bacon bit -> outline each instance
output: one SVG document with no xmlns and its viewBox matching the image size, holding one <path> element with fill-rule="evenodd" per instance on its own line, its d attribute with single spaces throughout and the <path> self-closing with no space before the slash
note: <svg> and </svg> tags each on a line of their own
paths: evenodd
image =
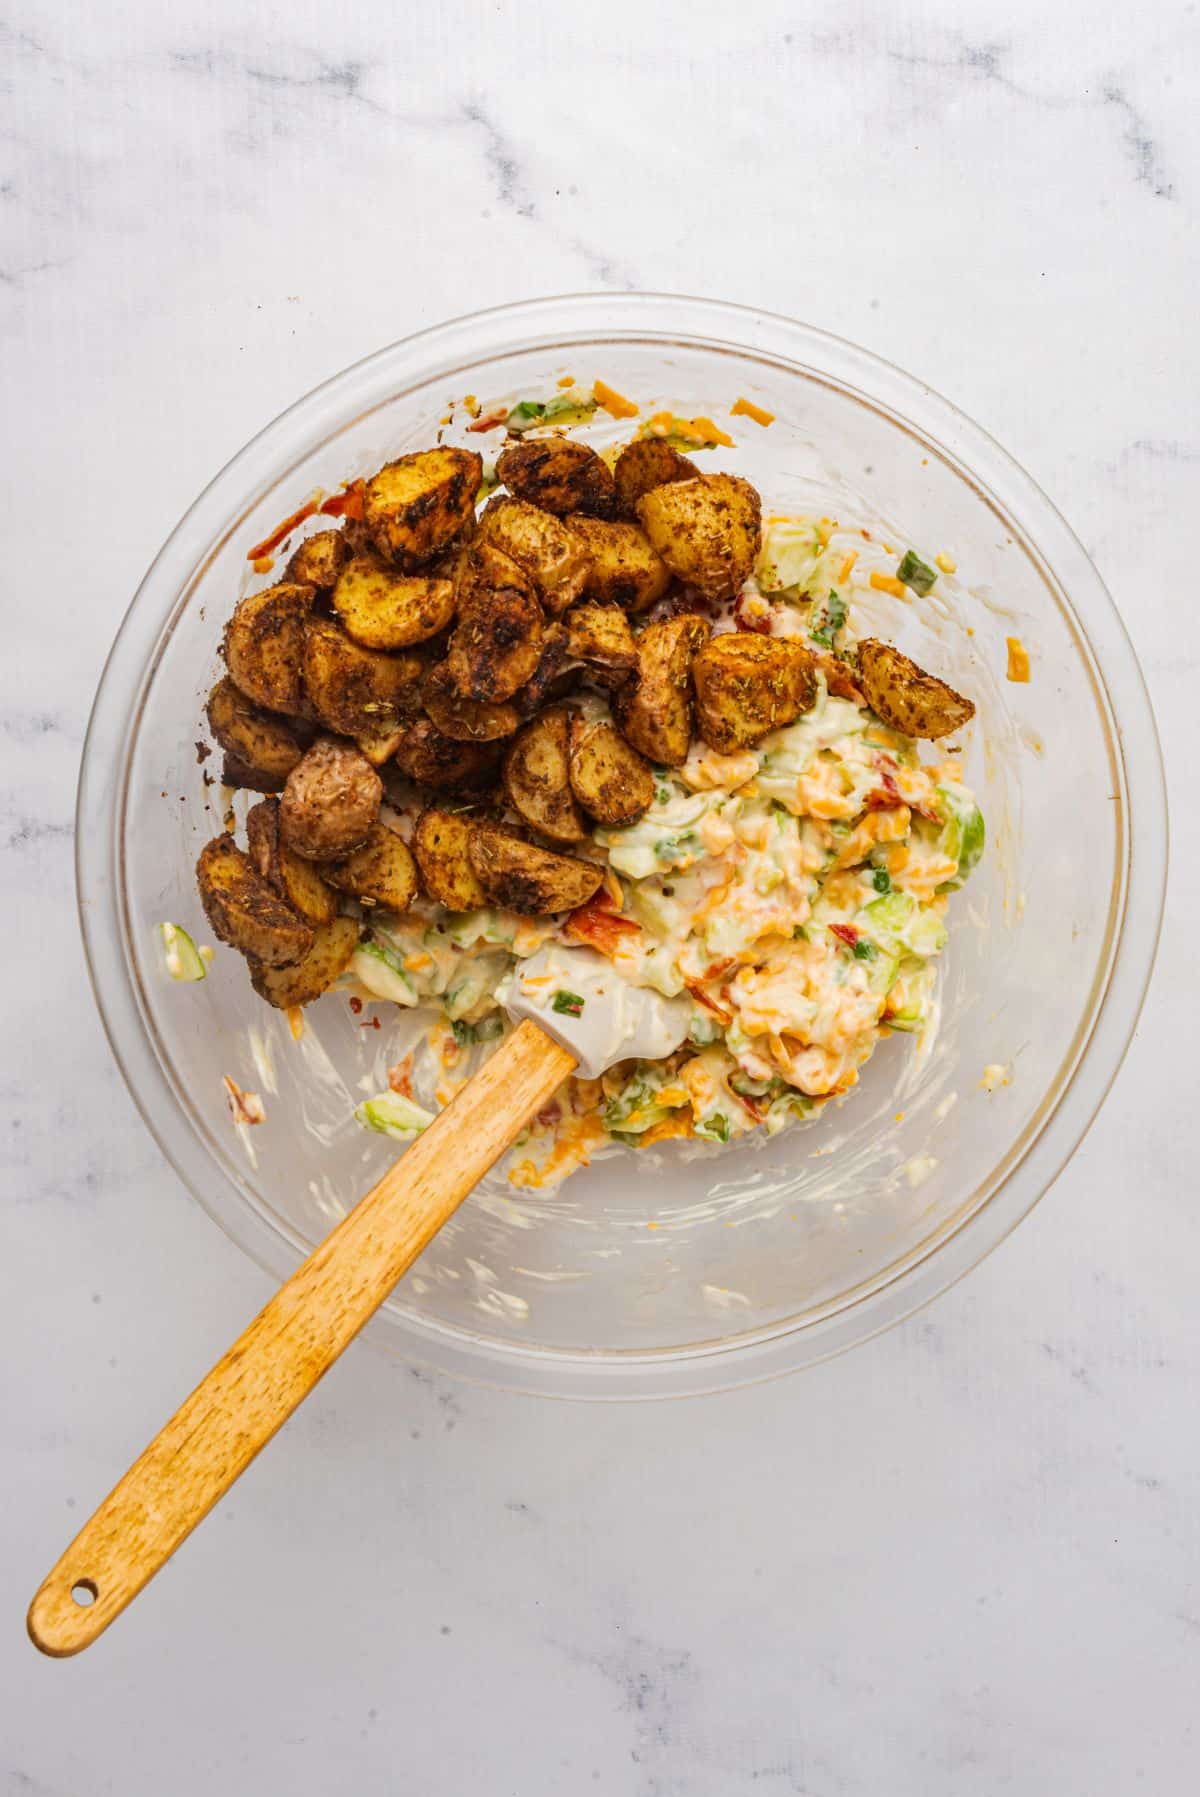
<svg viewBox="0 0 1200 1797">
<path fill-rule="evenodd" d="M 880 777 L 881 787 L 868 795 L 865 802 L 865 808 L 869 811 L 893 809 L 903 806 L 905 801 L 896 782 L 893 771 L 897 764 L 888 757 L 878 754 L 874 759 L 874 765 Z"/>
<path fill-rule="evenodd" d="M 505 423 L 508 415 L 507 409 L 488 414 L 478 419 L 467 427 L 469 433 L 477 433 L 488 432 L 497 428 Z"/>
<path fill-rule="evenodd" d="M 414 1096 L 412 1082 L 413 1054 L 411 1050 L 403 1059 L 388 1070 L 388 1085 L 390 1090 L 410 1099 Z"/>
<path fill-rule="evenodd" d="M 595 379 L 593 386 L 593 396 L 598 405 L 617 419 L 635 417 L 639 410 L 638 406 L 599 379 Z"/>
<path fill-rule="evenodd" d="M 747 631 L 767 635 L 771 635 L 771 617 L 769 608 L 764 607 L 762 611 L 750 609 L 762 603 L 749 593 L 743 592 L 738 595 L 733 611 L 734 620 L 739 630 Z"/>
<path fill-rule="evenodd" d="M 617 914 L 608 893 L 602 887 L 591 900 L 570 914 L 564 927 L 564 936 L 590 944 L 602 953 L 612 957 L 625 936 L 641 933 L 641 928 L 635 921 Z"/>
<path fill-rule="evenodd" d="M 860 534 L 864 539 L 868 541 L 872 540 L 870 531 L 865 528 L 860 528 Z"/>
<path fill-rule="evenodd" d="M 686 988 L 698 1004 L 721 1022 L 724 1028 L 732 1022 L 732 1013 L 721 1006 L 707 994 L 699 983 L 685 980 Z"/>
<path fill-rule="evenodd" d="M 305 1024 L 302 1007 L 295 1005 L 286 1009 L 286 1015 L 290 1031 L 294 1041 L 300 1042 L 305 1031 Z"/>
<path fill-rule="evenodd" d="M 380 1017 L 376 1014 L 360 1022 L 360 1027 L 369 1028 L 373 1028 L 378 1031 L 381 1027 Z"/>
<path fill-rule="evenodd" d="M 849 700 L 860 705 L 865 705 L 865 695 L 856 683 L 848 666 L 836 657 L 822 652 L 816 652 L 814 658 L 817 668 L 825 677 L 827 689 L 831 695 Z"/>
<path fill-rule="evenodd" d="M 353 481 L 342 491 L 332 495 L 323 501 L 318 509 L 322 516 L 344 517 L 351 521 L 361 521 L 364 510 L 364 495 L 365 481 L 361 478 Z"/>
<path fill-rule="evenodd" d="M 1006 677 L 1011 683 L 1028 683 L 1030 679 L 1030 660 L 1028 652 L 1019 637 L 1006 637 L 1007 663 Z"/>
<path fill-rule="evenodd" d="M 766 1108 L 759 1103 L 757 1099 L 736 1092 L 730 1087 L 731 1094 L 753 1120 L 757 1123 L 763 1121 L 766 1115 Z"/>
<path fill-rule="evenodd" d="M 561 389 L 570 388 L 575 384 L 573 375 L 566 374 L 558 378 L 556 385 Z"/>
<path fill-rule="evenodd" d="M 223 1080 L 232 1117 L 235 1123 L 251 1126 L 262 1123 L 265 1119 L 265 1110 L 260 1095 L 254 1092 L 242 1089 L 231 1077 L 226 1075 Z"/>
<path fill-rule="evenodd" d="M 858 551 L 850 551 L 844 558 L 839 568 L 837 577 L 839 581 L 845 582 L 849 577 L 858 558 Z"/>
<path fill-rule="evenodd" d="M 829 925 L 830 933 L 852 949 L 860 939 L 860 933 L 854 925 L 837 923 Z"/>
<path fill-rule="evenodd" d="M 275 564 L 275 556 L 267 554 L 253 559 L 252 564 L 253 571 L 259 575 L 271 572 Z"/>
<path fill-rule="evenodd" d="M 904 585 L 897 577 L 873 571 L 870 576 L 869 584 L 873 589 L 886 592 L 900 599 L 907 599 L 907 590 Z"/>
<path fill-rule="evenodd" d="M 314 497 L 287 518 L 267 537 L 248 551 L 246 559 L 253 562 L 271 555 L 297 526 L 316 514 L 318 509 L 318 498 Z"/>
<path fill-rule="evenodd" d="M 351 996 L 348 1002 L 350 1009 L 355 1016 L 360 1015 L 363 1009 L 363 1001 L 356 996 Z"/>
<path fill-rule="evenodd" d="M 731 407 L 730 416 L 746 416 L 764 428 L 774 422 L 775 414 L 740 396 Z"/>
<path fill-rule="evenodd" d="M 738 966 L 736 957 L 727 957 L 712 963 L 706 968 L 702 977 L 707 983 L 720 979 Z"/>
<path fill-rule="evenodd" d="M 562 1113 L 560 1105 L 555 1100 L 536 1113 L 535 1123 L 544 1128 L 552 1128 L 560 1121 Z"/>
</svg>

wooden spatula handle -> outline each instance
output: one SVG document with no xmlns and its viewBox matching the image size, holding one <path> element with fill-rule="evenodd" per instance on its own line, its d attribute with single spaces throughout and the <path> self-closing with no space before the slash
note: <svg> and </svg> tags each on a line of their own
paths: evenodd
<svg viewBox="0 0 1200 1797">
<path fill-rule="evenodd" d="M 93 1515 L 39 1589 L 29 1610 L 28 1629 L 35 1646 L 53 1656 L 71 1655 L 93 1642 L 153 1576 L 309 1393 L 469 1192 L 577 1064 L 572 1056 L 531 1022 L 524 1022 L 271 1300 L 171 1419 Z"/>
</svg>

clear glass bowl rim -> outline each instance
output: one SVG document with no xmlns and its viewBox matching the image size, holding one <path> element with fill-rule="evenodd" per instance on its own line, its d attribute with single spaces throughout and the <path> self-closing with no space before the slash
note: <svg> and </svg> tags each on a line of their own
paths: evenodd
<svg viewBox="0 0 1200 1797">
<path fill-rule="evenodd" d="M 469 314 L 401 339 L 333 376 L 266 425 L 210 482 L 169 536 L 136 591 L 104 666 L 84 743 L 76 816 L 77 893 L 88 971 L 109 1043 L 135 1103 L 156 1141 L 191 1193 L 228 1236 L 277 1279 L 293 1270 L 307 1247 L 243 1200 L 183 1118 L 138 1007 L 120 879 L 128 720 L 139 715 L 157 656 L 198 563 L 277 480 L 281 462 L 293 462 L 330 434 L 404 387 L 474 360 L 538 346 L 636 339 L 766 356 L 831 381 L 925 438 L 999 513 L 1046 569 L 1090 655 L 1109 719 L 1126 818 L 1124 884 L 1106 982 L 1072 1073 L 1031 1143 L 986 1200 L 881 1282 L 814 1318 L 792 1319 L 753 1335 L 665 1351 L 572 1353 L 512 1347 L 393 1314 L 367 1332 L 393 1352 L 465 1379 L 552 1396 L 626 1399 L 692 1395 L 764 1379 L 821 1361 L 885 1330 L 928 1303 L 984 1258 L 1034 1206 L 1075 1151 L 1117 1074 L 1140 1014 L 1155 957 L 1165 895 L 1168 837 L 1164 773 L 1152 708 L 1133 649 L 1111 596 L 1078 539 L 1041 488 L 991 436 L 938 393 L 883 359 L 825 331 L 758 309 L 678 294 L 590 294 L 543 297 Z"/>
</svg>

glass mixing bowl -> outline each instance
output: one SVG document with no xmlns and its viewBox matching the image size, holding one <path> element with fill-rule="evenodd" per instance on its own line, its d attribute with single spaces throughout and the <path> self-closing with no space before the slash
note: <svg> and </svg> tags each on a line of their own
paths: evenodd
<svg viewBox="0 0 1200 1797">
<path fill-rule="evenodd" d="M 703 463 L 746 473 L 771 507 L 826 512 L 958 563 L 925 600 L 881 601 L 876 625 L 977 700 L 963 766 L 989 821 L 989 851 L 965 890 L 952 899 L 938 1032 L 922 1048 L 899 1036 L 881 1044 L 856 1090 L 812 1125 L 720 1152 L 678 1144 L 604 1160 L 552 1191 L 522 1192 L 495 1175 L 461 1209 L 379 1314 L 371 1332 L 407 1356 L 455 1374 L 553 1394 L 636 1398 L 711 1389 L 805 1365 L 881 1330 L 940 1292 L 995 1245 L 1034 1204 L 1072 1153 L 1111 1083 L 1133 1030 L 1154 956 L 1166 872 L 1163 775 L 1152 715 L 1133 652 L 1108 594 L 1076 538 L 1039 489 L 981 429 L 924 386 L 862 350 L 810 328 L 751 310 L 666 295 L 544 299 L 460 319 L 397 344 L 337 376 L 276 420 L 225 468 L 176 527 L 135 597 L 104 672 L 85 747 L 78 808 L 78 893 L 91 973 L 112 1046 L 141 1112 L 182 1179 L 230 1237 L 283 1278 L 387 1163 L 393 1148 L 349 1119 L 387 1061 L 388 1032 L 361 1028 L 342 999 L 321 1000 L 299 1045 L 251 993 L 239 956 L 221 949 L 205 982 L 179 986 L 166 975 L 156 926 L 170 919 L 209 939 L 192 878 L 195 856 L 221 815 L 195 749 L 226 616 L 249 583 L 246 550 L 307 498 L 434 439 L 451 399 L 547 394 L 561 375 L 603 380 L 647 407 L 718 418 L 738 440 Z M 221 1076 L 263 1092 L 268 1120 L 240 1136 L 231 1125 Z M 1033 661 L 1029 685 L 1006 681 L 1006 637 L 1021 637 Z M 741 395 L 776 415 L 769 429 L 729 412 Z"/>
</svg>

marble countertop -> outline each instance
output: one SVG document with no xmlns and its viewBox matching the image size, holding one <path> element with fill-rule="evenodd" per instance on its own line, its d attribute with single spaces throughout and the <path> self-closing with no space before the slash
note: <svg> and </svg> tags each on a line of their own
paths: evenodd
<svg viewBox="0 0 1200 1797">
<path fill-rule="evenodd" d="M 1199 1205 L 1190 1130 L 1198 982 L 1184 895 L 1200 881 L 1196 792 L 1190 764 L 1200 653 L 1192 532 L 1200 454 L 1194 318 L 1200 282 L 1200 18 L 1183 0 L 1124 9 L 940 0 L 717 8 L 613 0 L 603 13 L 447 3 L 425 12 L 242 0 L 72 8 L 15 0 L 0 28 L 0 346 L 8 437 L 3 567 L 10 650 L 0 661 L 6 1010 L 0 1268 L 5 1329 L 0 1791 L 13 1797 L 258 1797 L 261 1793 L 665 1797 L 919 1797 L 1009 1791 L 1090 1797 L 1192 1788 L 1200 1666 Z M 948 394 L 1008 446 L 1066 511 L 1116 595 L 1150 680 L 1171 773 L 1175 870 L 1158 973 L 1131 1053 L 1100 1119 L 1047 1200 L 987 1264 L 921 1316 L 847 1358 L 766 1388 L 661 1407 L 569 1407 L 463 1388 L 354 1350 L 142 1601 L 81 1660 L 39 1660 L 20 1626 L 30 1592 L 108 1484 L 267 1295 L 267 1282 L 190 1201 L 135 1115 L 93 1013 L 74 917 L 71 812 L 84 725 L 100 666 L 129 596 L 165 534 L 215 468 L 296 395 L 378 345 L 458 312 L 538 292 L 635 287 L 701 292 L 789 312 L 870 346 Z"/>
</svg>

